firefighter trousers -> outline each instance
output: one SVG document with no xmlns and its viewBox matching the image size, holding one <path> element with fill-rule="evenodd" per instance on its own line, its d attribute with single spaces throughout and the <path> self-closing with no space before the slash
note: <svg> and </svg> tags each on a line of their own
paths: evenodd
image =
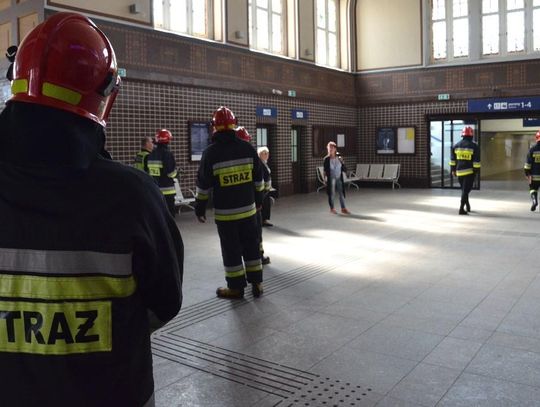
<svg viewBox="0 0 540 407">
<path fill-rule="evenodd" d="M 474 182 L 476 174 L 469 174 L 471 175 L 467 175 L 458 177 L 458 180 L 460 184 L 462 192 L 461 199 L 461 205 L 464 205 L 469 202 L 469 194 L 473 187 Z"/>
<path fill-rule="evenodd" d="M 220 239 L 223 262 L 225 270 L 225 275 L 228 287 L 234 289 L 240 289 L 245 287 L 248 283 L 258 283 L 262 282 L 262 266 L 260 248 L 260 240 L 257 222 L 257 214 L 245 219 L 234 221 L 230 221 L 216 222 Z"/>
</svg>

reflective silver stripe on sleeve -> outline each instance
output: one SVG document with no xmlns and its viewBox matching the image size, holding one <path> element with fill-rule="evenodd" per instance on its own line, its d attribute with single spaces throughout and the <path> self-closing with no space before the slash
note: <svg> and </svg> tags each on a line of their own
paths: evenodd
<svg viewBox="0 0 540 407">
<path fill-rule="evenodd" d="M 228 161 L 220 162 L 213 165 L 212 169 L 214 170 L 238 165 L 243 164 L 248 164 L 253 163 L 253 158 L 245 158 L 241 159 L 233 160 Z"/>
<path fill-rule="evenodd" d="M 122 254 L 117 254 L 87 251 L 64 251 L 0 248 L 0 270 L 14 272 L 29 272 L 43 274 L 104 274 L 118 276 L 127 276 L 132 274 L 132 253 Z"/>
</svg>

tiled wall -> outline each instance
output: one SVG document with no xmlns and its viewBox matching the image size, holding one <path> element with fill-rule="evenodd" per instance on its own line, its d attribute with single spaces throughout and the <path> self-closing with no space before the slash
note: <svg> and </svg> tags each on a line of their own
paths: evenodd
<svg viewBox="0 0 540 407">
<path fill-rule="evenodd" d="M 454 101 L 450 102 L 417 103 L 389 105 L 359 108 L 359 129 L 358 133 L 359 141 L 359 162 L 366 163 L 401 163 L 400 182 L 403 186 L 418 187 L 429 187 L 429 164 L 430 146 L 428 122 L 426 115 L 439 114 L 465 113 L 467 109 L 466 101 Z M 416 151 L 414 155 L 380 155 L 376 153 L 376 137 L 377 127 L 397 127 L 416 127 L 415 147 Z"/>
<path fill-rule="evenodd" d="M 322 164 L 322 151 L 320 157 L 313 157 L 312 149 L 311 130 L 312 125 L 330 124 L 338 126 L 357 126 L 357 109 L 353 107 L 325 104 L 280 96 L 267 96 L 176 85 L 129 80 L 125 80 L 113 109 L 107 129 L 108 139 L 107 147 L 116 160 L 129 164 L 138 150 L 140 139 L 145 136 L 153 136 L 158 128 L 168 128 L 172 133 L 174 138 L 171 147 L 178 164 L 185 172 L 182 182 L 186 188 L 194 188 L 198 162 L 189 161 L 188 140 L 188 120 L 211 120 L 213 111 L 220 105 L 226 105 L 234 112 L 243 126 L 254 136 L 257 121 L 256 106 L 269 106 L 277 108 L 278 115 L 275 127 L 275 138 L 271 153 L 274 157 L 273 181 L 284 194 L 292 193 L 292 176 L 290 150 L 291 109 L 301 109 L 309 111 L 309 119 L 304 121 L 305 129 L 300 157 L 304 190 L 313 190 L 316 184 L 315 167 Z M 354 166 L 357 161 L 357 156 L 344 157 L 349 165 Z"/>
</svg>

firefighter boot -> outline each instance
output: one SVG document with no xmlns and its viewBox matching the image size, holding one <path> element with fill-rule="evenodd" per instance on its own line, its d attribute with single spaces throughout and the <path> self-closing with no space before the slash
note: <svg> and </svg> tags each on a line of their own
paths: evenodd
<svg viewBox="0 0 540 407">
<path fill-rule="evenodd" d="M 468 212 L 464 209 L 465 203 L 463 203 L 465 202 L 461 203 L 459 211 L 459 215 L 468 215 Z"/>
<path fill-rule="evenodd" d="M 467 199 L 465 203 L 465 207 L 467 212 L 471 212 L 471 209 L 468 197 L 467 198 Z"/>
<path fill-rule="evenodd" d="M 534 212 L 536 209 L 538 205 L 537 192 L 532 192 L 531 194 L 531 198 L 532 204 L 530 210 Z"/>
<path fill-rule="evenodd" d="M 244 296 L 244 288 L 236 289 L 224 287 L 219 287 L 216 291 L 217 296 L 221 298 L 236 299 L 242 299 Z"/>
<path fill-rule="evenodd" d="M 270 260 L 269 256 L 264 256 L 262 253 L 261 255 L 261 259 L 262 265 L 266 265 L 270 264 Z"/>
<path fill-rule="evenodd" d="M 255 298 L 259 298 L 262 294 L 263 292 L 263 288 L 262 283 L 252 283 L 252 293 Z"/>
</svg>

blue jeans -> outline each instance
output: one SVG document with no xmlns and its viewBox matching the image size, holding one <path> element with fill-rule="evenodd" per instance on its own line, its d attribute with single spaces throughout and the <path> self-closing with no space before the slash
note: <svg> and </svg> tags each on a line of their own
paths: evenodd
<svg viewBox="0 0 540 407">
<path fill-rule="evenodd" d="M 342 209 L 346 207 L 344 195 L 343 190 L 343 184 L 340 178 L 330 178 L 330 181 L 328 185 L 329 191 L 330 191 L 328 200 L 330 208 L 333 209 L 334 207 L 334 203 L 336 192 L 339 194 L 339 198 L 340 204 Z"/>
</svg>

